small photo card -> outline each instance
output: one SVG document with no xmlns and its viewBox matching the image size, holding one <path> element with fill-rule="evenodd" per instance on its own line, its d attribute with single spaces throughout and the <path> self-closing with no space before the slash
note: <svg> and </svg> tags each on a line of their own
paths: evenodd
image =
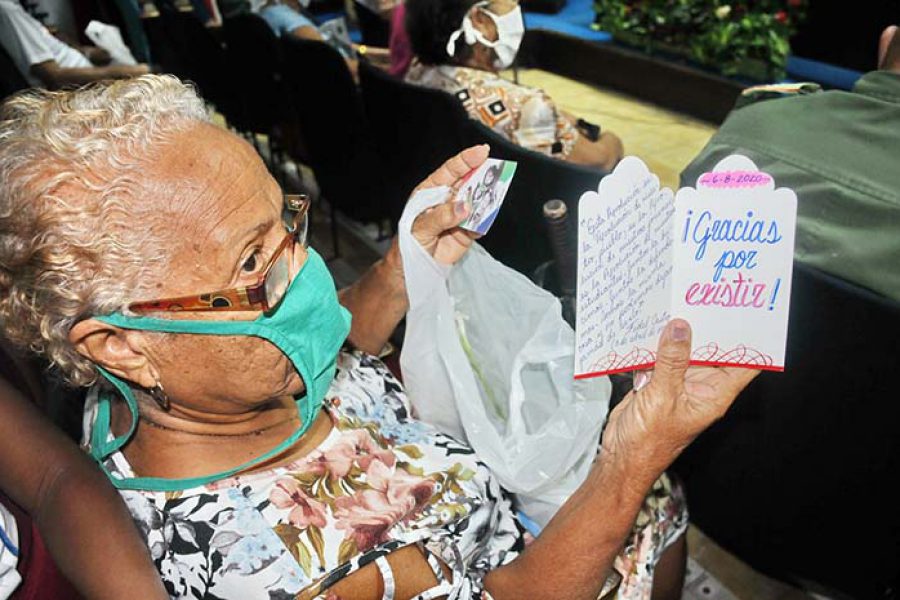
<svg viewBox="0 0 900 600">
<path fill-rule="evenodd" d="M 473 170 L 465 177 L 465 181 L 457 194 L 457 198 L 465 201 L 469 209 L 469 215 L 459 226 L 482 235 L 487 233 L 497 216 L 509 188 L 517 166 L 517 162 L 498 159 L 488 159 L 479 167 Z"/>
<path fill-rule="evenodd" d="M 637 157 L 627 157 L 600 183 L 598 191 L 585 193 L 579 203 L 576 379 L 651 367 L 655 362 L 655 351 L 660 332 L 672 317 L 685 318 L 693 329 L 692 364 L 734 366 L 782 371 L 784 366 L 796 216 L 796 195 L 788 188 L 776 188 L 776 182 L 745 156 L 733 155 L 721 160 L 712 171 L 700 176 L 695 187 L 684 187 L 675 194 L 659 187 L 659 181 Z"/>
</svg>

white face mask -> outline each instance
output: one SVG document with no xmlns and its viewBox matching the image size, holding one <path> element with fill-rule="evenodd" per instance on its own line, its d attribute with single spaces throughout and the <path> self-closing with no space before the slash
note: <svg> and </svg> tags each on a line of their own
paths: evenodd
<svg viewBox="0 0 900 600">
<path fill-rule="evenodd" d="M 469 14 L 464 17 L 461 27 L 450 36 L 446 49 L 449 56 L 455 56 L 457 40 L 462 36 L 467 45 L 480 43 L 494 50 L 497 56 L 494 65 L 499 69 L 508 68 L 513 62 L 521 44 L 524 33 L 524 23 L 521 8 L 517 6 L 509 12 L 503 15 L 497 15 L 483 8 L 489 4 L 486 2 L 479 2 L 473 6 L 473 10 L 479 8 L 495 22 L 498 37 L 496 41 L 487 40 L 475 26 Z"/>
</svg>

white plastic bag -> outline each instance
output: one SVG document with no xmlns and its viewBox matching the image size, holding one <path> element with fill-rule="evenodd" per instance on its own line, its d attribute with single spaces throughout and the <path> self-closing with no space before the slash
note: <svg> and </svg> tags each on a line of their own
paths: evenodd
<svg viewBox="0 0 900 600">
<path fill-rule="evenodd" d="M 91 41 L 95 45 L 105 50 L 109 53 L 112 60 L 112 64 L 121 65 L 136 65 L 137 63 L 130 50 L 124 42 L 119 29 L 115 26 L 92 20 L 85 29 L 85 34 Z"/>
<path fill-rule="evenodd" d="M 607 414 L 611 386 L 607 377 L 574 382 L 574 332 L 562 318 L 559 301 L 520 274 L 498 262 L 476 243 L 453 268 L 438 263 L 412 238 L 411 225 L 421 211 L 447 199 L 448 187 L 424 190 L 411 197 L 399 224 L 399 240 L 410 304 L 400 362 L 406 389 L 420 419 L 470 444 L 507 490 L 516 493 L 525 513 L 543 526 L 584 479 L 598 450 L 600 432 Z"/>
</svg>

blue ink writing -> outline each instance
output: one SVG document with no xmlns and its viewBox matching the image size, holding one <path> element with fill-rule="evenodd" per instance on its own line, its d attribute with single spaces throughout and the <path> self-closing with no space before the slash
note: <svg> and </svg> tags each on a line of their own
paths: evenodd
<svg viewBox="0 0 900 600">
<path fill-rule="evenodd" d="M 754 269 L 757 265 L 757 250 L 747 251 L 742 250 L 738 251 L 729 250 L 725 250 L 714 265 L 715 269 L 713 276 L 713 281 L 717 282 L 720 278 L 724 269 Z"/>
<path fill-rule="evenodd" d="M 704 257 L 708 241 L 748 242 L 764 244 L 775 244 L 783 239 L 778 230 L 778 223 L 774 219 L 770 221 L 759 219 L 753 219 L 753 211 L 747 211 L 747 219 L 715 219 L 710 211 L 706 210 L 700 214 L 692 230 L 692 239 L 698 246 L 695 255 L 695 260 L 699 261 Z"/>
<path fill-rule="evenodd" d="M 772 311 L 774 308 L 774 306 L 780 286 L 781 278 L 777 278 L 774 287 L 771 297 L 769 308 L 768 310 Z"/>
</svg>

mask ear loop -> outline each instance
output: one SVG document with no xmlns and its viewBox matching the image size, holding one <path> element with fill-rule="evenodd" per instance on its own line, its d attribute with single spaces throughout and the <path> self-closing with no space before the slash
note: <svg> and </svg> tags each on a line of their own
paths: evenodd
<svg viewBox="0 0 900 600">
<path fill-rule="evenodd" d="M 456 52 L 456 44 L 460 37 L 464 36 L 464 40 L 467 45 L 471 46 L 478 42 L 490 48 L 494 48 L 499 41 L 493 41 L 487 40 L 479 30 L 475 26 L 469 13 L 484 6 L 487 6 L 487 2 L 480 2 L 473 5 L 469 12 L 465 16 L 459 29 L 453 32 L 448 40 L 446 51 L 449 57 L 454 57 Z M 491 15 L 488 11 L 484 11 L 486 14 Z"/>
</svg>

